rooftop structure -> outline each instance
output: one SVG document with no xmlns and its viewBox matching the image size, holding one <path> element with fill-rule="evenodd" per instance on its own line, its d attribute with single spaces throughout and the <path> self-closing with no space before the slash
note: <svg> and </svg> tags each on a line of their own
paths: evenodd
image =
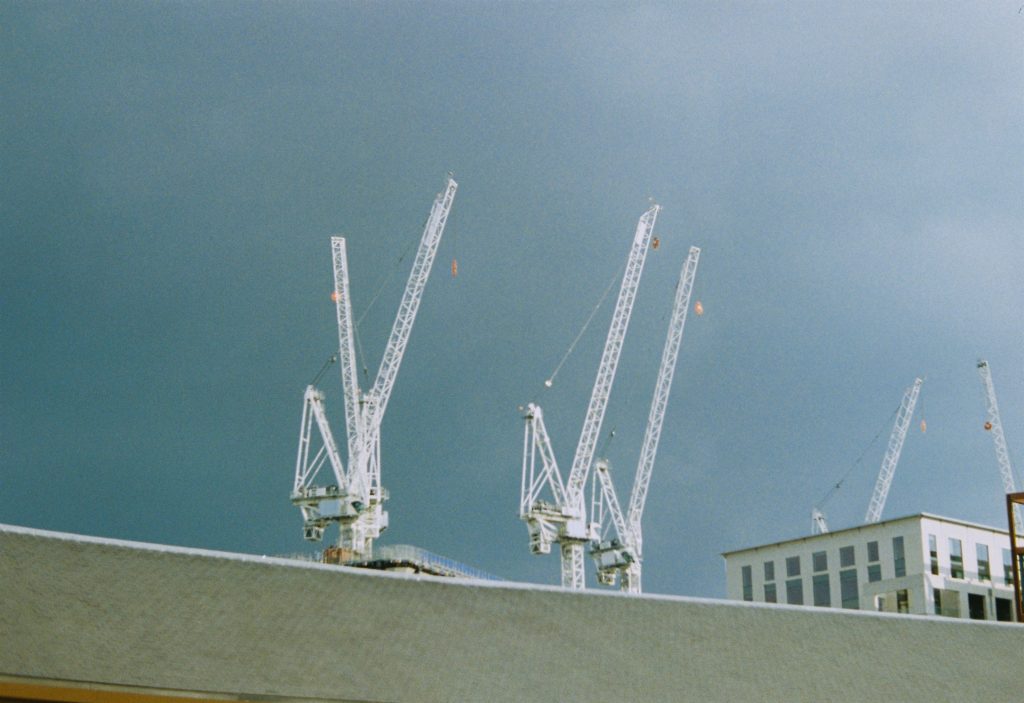
<svg viewBox="0 0 1024 703">
<path fill-rule="evenodd" d="M 622 594 L 384 572 L 297 561 L 110 540 L 0 525 L 0 699 L 142 703 L 216 701 L 481 701 L 735 701 L 739 700 L 856 701 L 1017 700 L 1024 630 L 1020 625 L 672 597 Z"/>
<path fill-rule="evenodd" d="M 932 615 L 981 620 L 1013 621 L 1014 617 L 1013 571 L 1008 531 L 928 514 L 921 514 L 724 553 L 727 597 L 734 600 Z"/>
<path fill-rule="evenodd" d="M 500 581 L 499 577 L 454 560 L 411 545 L 390 545 L 375 548 L 372 558 L 350 561 L 339 561 L 331 556 L 339 553 L 339 548 L 326 548 L 323 553 L 323 563 L 338 563 L 353 567 L 410 573 L 420 573 L 439 576 Z"/>
</svg>

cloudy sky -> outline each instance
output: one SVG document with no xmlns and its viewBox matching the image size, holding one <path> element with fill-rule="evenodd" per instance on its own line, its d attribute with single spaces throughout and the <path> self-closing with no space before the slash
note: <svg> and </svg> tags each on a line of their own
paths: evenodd
<svg viewBox="0 0 1024 703">
<path fill-rule="evenodd" d="M 724 596 L 722 551 L 809 534 L 811 509 L 843 475 L 843 484 L 823 506 L 834 529 L 862 521 L 901 394 L 921 374 L 925 434 L 914 418 L 884 517 L 926 512 L 1004 526 L 1000 480 L 975 361 L 985 356 L 992 368 L 1012 457 L 1024 462 L 1024 158 L 1024 18 L 1018 0 L 981 3 L 816 3 L 145 2 L 5 2 L 0 11 L 0 522 L 111 537 L 262 554 L 310 551 L 290 500 L 303 391 L 335 347 L 329 236 L 346 234 L 363 359 L 372 373 L 379 362 L 424 219 L 449 170 L 461 185 L 383 426 L 384 480 L 392 523 L 380 544 L 415 544 L 513 580 L 557 584 L 557 556 L 533 557 L 518 513 L 523 403 L 541 403 L 560 464 L 570 465 L 611 314 L 612 299 L 602 306 L 550 390 L 543 385 L 625 259 L 637 220 L 652 197 L 664 207 L 655 231 L 662 245 L 650 253 L 603 430 L 617 429 L 607 451 L 623 501 L 632 480 L 678 272 L 691 244 L 703 248 L 694 294 L 706 311 L 688 321 L 645 517 L 645 591 L 696 596 Z M 338 434 L 342 426 L 340 380 L 334 370 L 322 383 Z"/>
</svg>

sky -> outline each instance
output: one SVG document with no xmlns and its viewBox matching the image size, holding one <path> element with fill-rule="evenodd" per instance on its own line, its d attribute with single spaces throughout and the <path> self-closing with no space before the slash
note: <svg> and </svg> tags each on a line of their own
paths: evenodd
<svg viewBox="0 0 1024 703">
<path fill-rule="evenodd" d="M 919 375 L 926 379 L 882 518 L 925 512 L 1005 527 L 1002 487 L 976 361 L 990 363 L 1012 459 L 1024 462 L 1024 18 L 1018 0 L 981 3 L 243 2 L 4 2 L 0 11 L 0 522 L 122 539 L 267 555 L 310 552 L 291 493 L 304 389 L 336 347 L 329 236 L 345 235 L 362 360 L 372 377 L 379 363 L 427 213 L 449 170 L 460 185 L 382 427 L 383 478 L 391 524 L 377 544 L 414 544 L 508 579 L 557 585 L 558 556 L 532 556 L 518 511 L 524 404 L 539 403 L 563 472 L 572 461 L 613 307 L 613 295 L 600 307 L 550 389 L 543 386 L 627 257 L 637 220 L 653 200 L 662 205 L 602 431 L 621 501 L 628 500 L 679 270 L 691 245 L 703 249 L 693 292 L 705 314 L 688 318 L 643 522 L 645 592 L 724 598 L 724 551 L 808 535 L 816 504 L 836 530 L 863 521 L 900 397 Z M 337 436 L 343 432 L 341 383 L 335 366 L 320 382 Z"/>
</svg>

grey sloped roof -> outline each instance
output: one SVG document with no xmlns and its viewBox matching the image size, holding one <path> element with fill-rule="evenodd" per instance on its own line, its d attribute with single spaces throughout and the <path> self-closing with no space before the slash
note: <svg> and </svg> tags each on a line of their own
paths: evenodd
<svg viewBox="0 0 1024 703">
<path fill-rule="evenodd" d="M 551 588 L 404 576 L 282 560 L 119 542 L 0 526 L 0 675 L 254 697 L 374 701 L 729 701 L 746 700 L 855 701 L 1014 700 L 1020 697 L 1024 659 L 1024 630 L 1021 626 L 668 597 L 631 597 L 608 593 L 570 593 Z"/>
</svg>

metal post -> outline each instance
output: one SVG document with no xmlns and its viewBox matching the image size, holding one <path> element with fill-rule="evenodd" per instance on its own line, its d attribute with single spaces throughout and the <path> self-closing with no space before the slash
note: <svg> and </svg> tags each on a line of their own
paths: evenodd
<svg viewBox="0 0 1024 703">
<path fill-rule="evenodd" d="M 1024 492 L 1007 493 L 1007 516 L 1009 529 L 1016 616 L 1019 623 L 1024 623 L 1024 593 L 1022 593 L 1022 561 L 1024 561 L 1024 535 L 1018 535 L 1016 527 L 1015 504 L 1024 507 Z"/>
</svg>

